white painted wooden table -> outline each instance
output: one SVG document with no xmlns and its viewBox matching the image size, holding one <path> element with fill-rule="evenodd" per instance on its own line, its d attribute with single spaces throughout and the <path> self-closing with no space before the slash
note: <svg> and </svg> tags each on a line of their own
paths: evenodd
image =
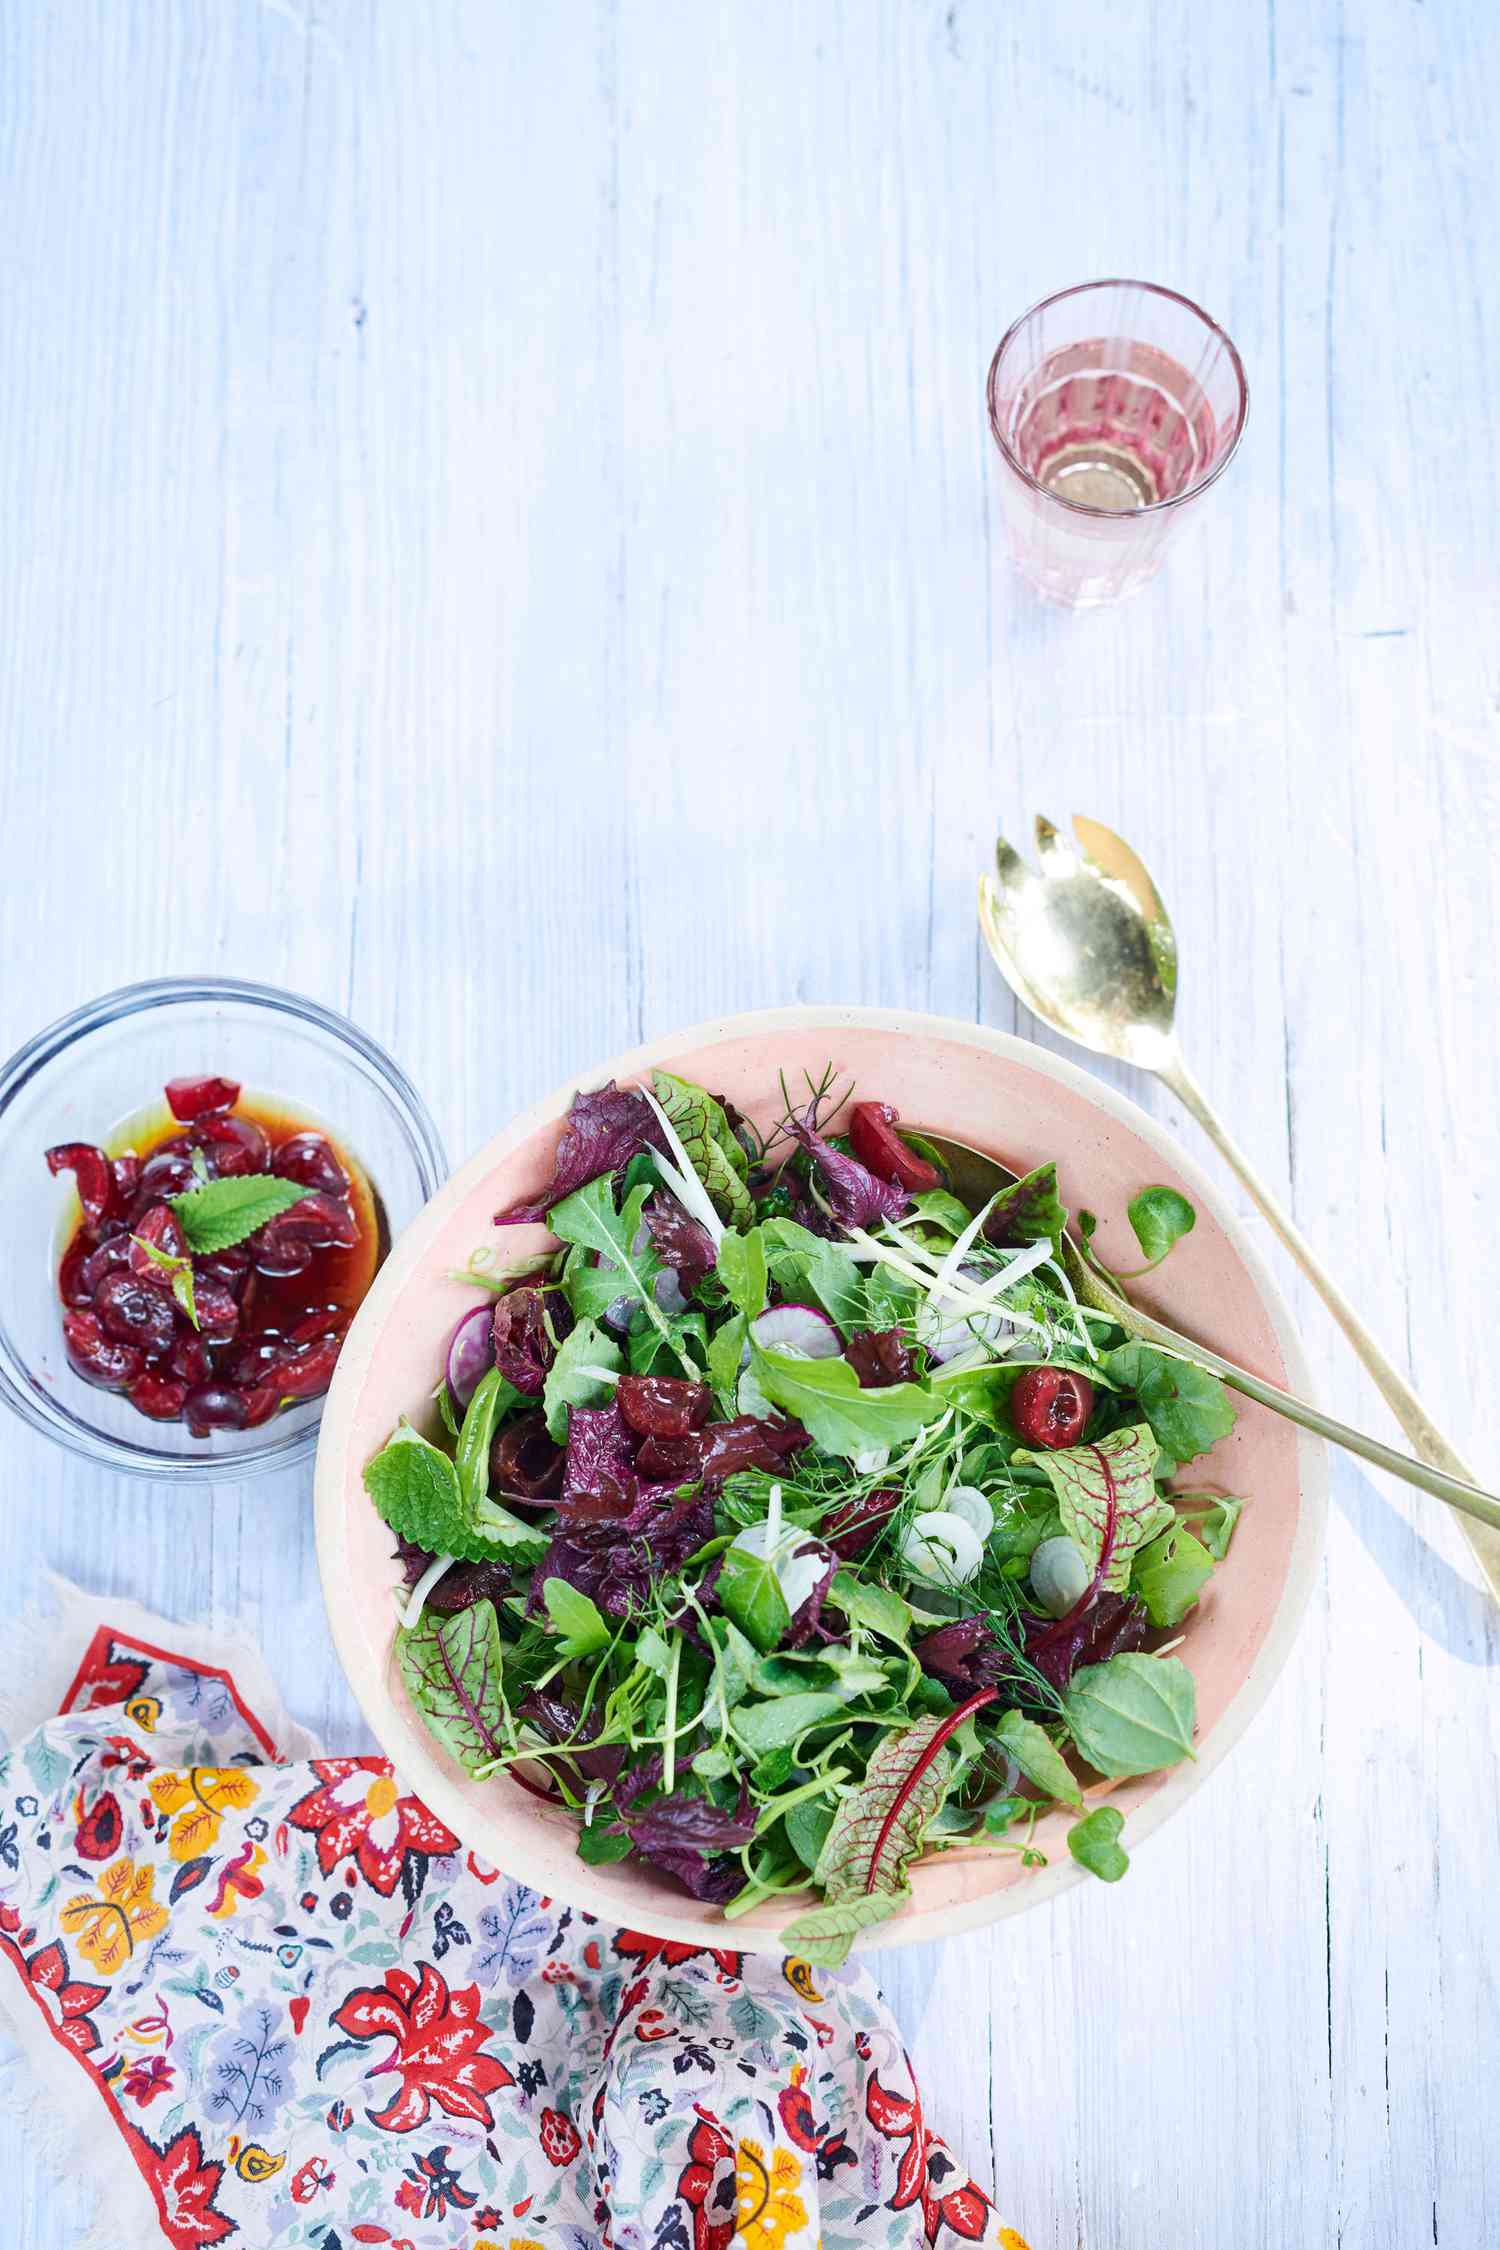
<svg viewBox="0 0 1500 2250">
<path fill-rule="evenodd" d="M 458 1157 L 543 1087 L 636 1038 L 724 1010 L 800 997 L 915 1005 L 1012 1025 L 1015 1009 L 977 947 L 972 890 L 996 823 L 1087 808 L 1139 843 L 1173 907 L 1186 956 L 1182 1017 L 1205 1079 L 1477 1467 L 1494 1481 L 1496 829 L 1500 694 L 1496 593 L 1500 34 L 1486 1 L 1011 0 L 1011 5 L 423 5 L 411 0 L 19 0 L 0 16 L 0 961 L 0 1045 L 127 978 L 204 967 L 280 980 L 349 1010 L 409 1066 Z M 1340 1461 L 1323 1586 L 1273 1704 L 1203 1795 L 1140 1855 L 1129 1880 L 949 1947 L 884 1957 L 932 2107 L 1034 2247 L 1477 2246 L 1497 2238 L 1497 1629 L 1451 1526 Z M 1007 573 L 981 389 L 990 349 L 1017 308 L 1074 278 L 1141 272 L 1205 301 L 1243 346 L 1253 403 L 1243 454 L 1156 587 L 1121 610 L 1079 618 L 1038 607 Z M 303 1478 L 166 1504 L 4 1427 L 0 1574 L 11 1607 L 33 1601 L 44 1564 L 183 1616 L 242 1621 L 261 1637 L 299 1716 L 344 1746 L 359 1725 L 325 1642 Z M 0 2146 L 14 2250 L 66 2245 L 84 2209 L 74 2182 L 46 2180 L 13 2133 Z M 1381 1428 L 1381 1410 L 1323 1317 L 1293 1290 L 1326 1401 Z"/>
</svg>

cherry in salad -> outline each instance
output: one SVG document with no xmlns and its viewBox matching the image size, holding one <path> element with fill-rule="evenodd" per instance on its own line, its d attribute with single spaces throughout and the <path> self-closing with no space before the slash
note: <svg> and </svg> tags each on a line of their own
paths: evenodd
<svg viewBox="0 0 1500 2250">
<path fill-rule="evenodd" d="M 177 1077 L 118 1154 L 88 1142 L 62 1143 L 45 1152 L 53 1175 L 72 1174 L 79 1205 L 56 1275 L 67 1358 L 76 1375 L 120 1394 L 154 1421 L 183 1421 L 193 1436 L 258 1427 L 285 1405 L 326 1392 L 350 1322 L 384 1252 L 379 1203 L 364 1172 L 330 1135 L 270 1098 L 246 1094 L 234 1079 Z"/>
</svg>

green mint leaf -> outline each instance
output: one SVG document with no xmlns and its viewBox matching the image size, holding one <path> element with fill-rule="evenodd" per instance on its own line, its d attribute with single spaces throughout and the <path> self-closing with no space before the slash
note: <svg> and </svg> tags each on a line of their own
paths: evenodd
<svg viewBox="0 0 1500 2250">
<path fill-rule="evenodd" d="M 383 1450 L 364 1466 L 363 1481 L 380 1516 L 396 1534 L 429 1551 L 469 1561 L 493 1559 L 500 1552 L 514 1553 L 516 1560 L 538 1560 L 548 1544 L 544 1536 L 488 1501 L 476 1508 L 465 1503 L 456 1466 L 450 1457 L 403 1420 Z"/>
<path fill-rule="evenodd" d="M 548 1371 L 543 1392 L 543 1405 L 547 1432 L 556 1445 L 566 1443 L 569 1407 L 592 1408 L 608 1404 L 614 1395 L 614 1385 L 601 1379 L 601 1372 L 619 1374 L 624 1364 L 618 1345 L 590 1318 L 583 1318 L 564 1338 Z"/>
<path fill-rule="evenodd" d="M 734 1225 L 750 1220 L 754 1208 L 744 1181 L 749 1163 L 719 1103 L 703 1088 L 657 1068 L 652 1074 L 653 1093 L 673 1127 L 720 1217 Z"/>
<path fill-rule="evenodd" d="M 771 1701 L 740 1704 L 733 1719 L 734 1732 L 751 1754 L 759 1757 L 772 1750 L 792 1744 L 810 1728 L 842 1713 L 845 1701 L 837 1693 L 810 1691 L 781 1695 Z"/>
<path fill-rule="evenodd" d="M 577 1856 L 587 1864 L 596 1865 L 607 1864 L 621 1860 L 628 1856 L 633 1847 L 630 1837 L 623 1829 L 608 1827 L 597 1819 L 587 1826 L 580 1826 L 577 1837 Z"/>
<path fill-rule="evenodd" d="M 1102 1880 L 1109 1882 L 1117 1881 L 1128 1871 L 1129 1859 L 1119 1840 L 1124 1824 L 1123 1816 L 1118 1808 L 1106 1805 L 1098 1808 L 1071 1826 L 1067 1838 L 1069 1851 L 1079 1864 Z"/>
<path fill-rule="evenodd" d="M 1000 1194 L 986 1219 L 983 1230 L 985 1239 L 996 1246 L 1019 1248 L 1040 1240 L 1051 1241 L 1055 1253 L 1067 1223 L 1067 1213 L 1059 1198 L 1056 1163 L 1050 1161 L 1034 1169 Z"/>
<path fill-rule="evenodd" d="M 1136 1550 L 1173 1519 L 1171 1507 L 1158 1493 L 1154 1478 L 1158 1447 L 1150 1428 L 1138 1424 L 1114 1431 L 1098 1442 L 1055 1451 L 1017 1451 L 1015 1461 L 1034 1463 L 1043 1470 L 1056 1495 L 1064 1532 L 1075 1541 L 1093 1570 L 1099 1566 L 1108 1525 L 1113 1519 L 1113 1536 L 1101 1590 L 1124 1592 Z"/>
<path fill-rule="evenodd" d="M 832 1968 L 844 1964 L 856 1936 L 899 1912 L 910 1898 L 909 1886 L 897 1890 L 847 1897 L 810 1910 L 795 1918 L 781 1933 L 780 1943 L 791 1953 L 813 1965 Z"/>
<path fill-rule="evenodd" d="M 942 1400 L 918 1384 L 908 1382 L 862 1391 L 854 1368 L 842 1357 L 815 1360 L 759 1347 L 752 1341 L 752 1370 L 766 1397 L 804 1425 L 822 1450 L 849 1460 L 864 1452 L 905 1443 L 946 1410 Z"/>
<path fill-rule="evenodd" d="M 1214 1568 L 1214 1559 L 1205 1545 L 1181 1521 L 1175 1521 L 1139 1551 L 1134 1561 L 1131 1589 L 1144 1603 L 1152 1625 L 1169 1629 L 1180 1623 L 1197 1601 Z"/>
<path fill-rule="evenodd" d="M 503 1648 L 493 1603 L 483 1599 L 448 1617 L 425 1610 L 415 1631 L 398 1631 L 396 1646 L 398 1665 L 408 1694 L 441 1744 L 471 1773 L 508 1750 L 509 1716 L 502 1682 Z"/>
<path fill-rule="evenodd" d="M 770 1560 L 733 1545 L 725 1551 L 715 1587 L 715 1597 L 726 1616 L 732 1619 L 755 1649 L 763 1654 L 775 1648 L 791 1625 L 791 1613 Z"/>
<path fill-rule="evenodd" d="M 844 1569 L 839 1569 L 831 1582 L 827 1598 L 854 1622 L 903 1647 L 908 1643 L 913 1620 L 912 1608 L 900 1594 L 876 1581 L 863 1579 Z"/>
<path fill-rule="evenodd" d="M 1064 1699 L 1064 1718 L 1081 1755 L 1102 1775 L 1122 1777 L 1157 1771 L 1190 1756 L 1196 1712 L 1195 1684 L 1191 1673 L 1174 1657 L 1160 1658 L 1129 1652 L 1075 1672 Z"/>
<path fill-rule="evenodd" d="M 170 1289 L 174 1300 L 196 1330 L 200 1325 L 196 1305 L 192 1265 L 189 1257 L 168 1252 L 137 1234 L 132 1234 L 131 1242 L 143 1252 L 153 1266 L 170 1276 Z"/>
<path fill-rule="evenodd" d="M 760 1228 L 756 1228 L 745 1234 L 727 1232 L 718 1248 L 716 1269 L 718 1277 L 738 1311 L 748 1319 L 753 1319 L 765 1308 L 768 1292 L 768 1269 L 765 1245 Z"/>
<path fill-rule="evenodd" d="M 907 1887 L 906 1867 L 920 1850 L 927 1828 L 944 1803 L 953 1771 L 952 1762 L 940 1749 L 950 1730 L 947 1718 L 933 1716 L 886 1734 L 871 1753 L 863 1778 L 841 1798 L 816 1870 L 816 1879 L 832 1899 L 873 1892 L 904 1893 Z"/>
<path fill-rule="evenodd" d="M 1073 1804 L 1082 1803 L 1078 1782 L 1060 1752 L 1041 1726 L 1012 1709 L 1003 1714 L 995 1730 L 996 1738 L 1025 1776 L 1049 1797 Z"/>
<path fill-rule="evenodd" d="M 1182 1237 L 1192 1230 L 1196 1222 L 1195 1207 L 1175 1189 L 1158 1185 L 1141 1190 L 1127 1205 L 1127 1216 L 1143 1254 L 1152 1266 L 1159 1263 Z"/>
<path fill-rule="evenodd" d="M 784 1217 L 765 1220 L 759 1229 L 772 1279 L 783 1301 L 815 1303 L 845 1332 L 864 1321 L 864 1284 L 860 1267 L 845 1249 L 816 1235 L 793 1220 Z"/>
<path fill-rule="evenodd" d="M 593 1600 L 560 1577 L 548 1577 L 542 1584 L 542 1600 L 559 1636 L 558 1653 L 569 1662 L 597 1653 L 607 1647 L 612 1636 L 609 1628 Z"/>
<path fill-rule="evenodd" d="M 1165 1456 L 1180 1464 L 1198 1457 L 1231 1432 L 1237 1415 L 1223 1383 L 1209 1371 L 1144 1343 L 1128 1342 L 1101 1355 L 1101 1368 L 1121 1389 L 1133 1393 Z"/>
<path fill-rule="evenodd" d="M 211 1255 L 237 1245 L 312 1192 L 307 1187 L 270 1175 L 241 1175 L 211 1180 L 170 1199 L 170 1206 L 181 1227 L 189 1252 L 196 1255 Z"/>
</svg>

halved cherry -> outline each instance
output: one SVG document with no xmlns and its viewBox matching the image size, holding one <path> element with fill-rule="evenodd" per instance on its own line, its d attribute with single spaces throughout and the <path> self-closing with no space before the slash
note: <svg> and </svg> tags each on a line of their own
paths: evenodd
<svg viewBox="0 0 1500 2250">
<path fill-rule="evenodd" d="M 150 1356 L 169 1351 L 175 1339 L 176 1327 L 171 1298 L 127 1270 L 108 1274 L 100 1284 L 94 1298 L 94 1309 L 104 1333 L 117 1342 L 136 1346 Z"/>
<path fill-rule="evenodd" d="M 1049 1450 L 1070 1447 L 1080 1439 L 1094 1407 L 1094 1390 L 1088 1380 L 1069 1370 L 1038 1366 L 1023 1373 L 1011 1393 L 1010 1414 L 1017 1429 L 1027 1444 Z"/>
<path fill-rule="evenodd" d="M 231 1341 L 237 1335 L 240 1319 L 240 1308 L 233 1291 L 223 1283 L 206 1277 L 201 1279 L 194 1275 L 194 1303 L 199 1333 L 205 1344 L 222 1344 Z"/>
<path fill-rule="evenodd" d="M 190 1191 L 199 1183 L 188 1155 L 158 1149 L 142 1167 L 135 1196 L 128 1215 L 132 1229 L 137 1229 L 144 1214 L 170 1197 Z"/>
<path fill-rule="evenodd" d="M 110 1215 L 114 1202 L 114 1176 L 110 1161 L 103 1150 L 91 1144 L 71 1143 L 56 1145 L 46 1151 L 46 1162 L 51 1173 L 56 1176 L 65 1171 L 73 1172 L 85 1220 L 90 1227 L 96 1227 Z"/>
<path fill-rule="evenodd" d="M 321 1135 L 310 1131 L 292 1135 L 275 1149 L 271 1165 L 273 1174 L 337 1197 L 346 1196 L 349 1186 L 348 1177 L 328 1141 Z"/>
<path fill-rule="evenodd" d="M 854 1153 L 870 1171 L 883 1179 L 893 1181 L 916 1193 L 939 1186 L 942 1176 L 931 1163 L 917 1155 L 895 1130 L 898 1114 L 890 1104 L 876 1102 L 856 1103 L 850 1114 L 849 1136 Z"/>
<path fill-rule="evenodd" d="M 111 1161 L 114 1195 L 114 1209 L 122 1213 L 127 1210 L 138 1192 L 142 1167 L 141 1159 L 132 1152 Z"/>
<path fill-rule="evenodd" d="M 60 1263 L 58 1279 L 59 1293 L 65 1305 L 79 1309 L 92 1303 L 93 1290 L 88 1278 L 88 1268 L 97 1251 L 90 1249 L 86 1236 L 80 1234 L 71 1242 Z"/>
<path fill-rule="evenodd" d="M 206 1114 L 230 1110 L 239 1097 L 241 1089 L 238 1083 L 220 1076 L 210 1075 L 197 1077 L 178 1077 L 168 1082 L 165 1088 L 166 1099 L 174 1117 L 183 1122 L 188 1122 Z"/>
<path fill-rule="evenodd" d="M 233 1177 L 266 1172 L 270 1163 L 270 1142 L 260 1127 L 248 1119 L 216 1114 L 208 1117 L 192 1129 L 192 1144 L 201 1151 L 215 1176 Z"/>
<path fill-rule="evenodd" d="M 129 1387 L 127 1396 L 131 1405 L 151 1418 L 167 1421 L 180 1419 L 190 1388 L 189 1383 L 148 1367 Z"/>
<path fill-rule="evenodd" d="M 219 1384 L 209 1383 L 191 1389 L 184 1400 L 182 1413 L 192 1435 L 205 1436 L 218 1429 L 236 1430 L 247 1426 L 248 1412 L 245 1395 Z"/>
<path fill-rule="evenodd" d="M 97 1316 L 89 1310 L 71 1309 L 63 1314 L 65 1348 L 70 1364 L 81 1377 L 100 1388 L 123 1390 L 144 1371 L 145 1355 L 138 1348 L 114 1340 L 106 1335 Z"/>
<path fill-rule="evenodd" d="M 307 1398 L 319 1395 L 327 1389 L 342 1346 L 342 1336 L 329 1336 L 280 1358 L 268 1373 L 265 1386 L 275 1388 L 281 1398 Z"/>
<path fill-rule="evenodd" d="M 129 1269 L 137 1280 L 167 1294 L 172 1290 L 173 1276 L 153 1259 L 145 1245 L 172 1259 L 186 1256 L 186 1244 L 179 1221 L 166 1204 L 158 1203 L 148 1208 L 134 1225 L 128 1255 Z"/>
<path fill-rule="evenodd" d="M 127 1268 L 130 1262 L 131 1242 L 128 1234 L 116 1234 L 101 1242 L 87 1255 L 80 1270 L 79 1283 L 86 1291 L 90 1302 L 106 1275 Z"/>
</svg>

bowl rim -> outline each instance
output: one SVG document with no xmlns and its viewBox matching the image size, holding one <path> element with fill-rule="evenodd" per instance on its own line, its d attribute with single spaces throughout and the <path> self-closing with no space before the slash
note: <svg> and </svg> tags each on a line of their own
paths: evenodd
<svg viewBox="0 0 1500 2250">
<path fill-rule="evenodd" d="M 388 1051 L 348 1017 L 303 994 L 250 980 L 202 973 L 138 980 L 83 1003 L 33 1034 L 0 1065 L 0 1130 L 14 1100 L 31 1081 L 81 1040 L 120 1021 L 174 1005 L 231 1002 L 298 1020 L 354 1054 L 391 1099 L 402 1121 L 426 1202 L 432 1199 L 449 1171 L 441 1137 L 416 1087 Z M 293 1432 L 274 1435 L 275 1421 L 267 1425 L 265 1438 L 232 1454 L 170 1456 L 82 1429 L 58 1416 L 45 1394 L 18 1379 L 13 1369 L 24 1365 L 6 1340 L 0 1346 L 0 1400 L 30 1426 L 79 1457 L 125 1475 L 165 1484 L 231 1483 L 299 1464 L 315 1447 L 322 1416 Z"/>
<path fill-rule="evenodd" d="M 1311 1376 L 1287 1307 L 1270 1270 L 1217 1186 L 1168 1132 L 1135 1102 L 1072 1063 L 1018 1036 L 958 1018 L 905 1009 L 800 1004 L 716 1017 L 637 1046 L 568 1079 L 523 1111 L 467 1160 L 401 1235 L 358 1312 L 336 1370 L 318 1433 L 313 1509 L 320 1583 L 333 1646 L 362 1715 L 393 1764 L 435 1813 L 471 1848 L 472 1786 L 458 1783 L 420 1743 L 414 1759 L 411 1733 L 392 1690 L 389 1664 L 378 1660 L 332 1592 L 349 1581 L 346 1509 L 348 1430 L 388 1307 L 400 1296 L 447 1217 L 516 1146 L 561 1116 L 578 1087 L 633 1077 L 686 1051 L 785 1029 L 869 1030 L 946 1039 L 1041 1072 L 1112 1115 L 1170 1160 L 1210 1211 L 1247 1271 L 1271 1322 L 1291 1389 L 1312 1400 Z M 1283 1586 L 1265 1638 L 1232 1700 L 1193 1759 L 1174 1769 L 1132 1813 L 1132 1848 L 1145 1841 L 1209 1778 L 1264 1705 L 1297 1636 L 1316 1582 L 1327 1516 L 1328 1466 L 1325 1441 L 1297 1430 L 1298 1514 Z M 1070 1857 L 1033 1873 L 1030 1880 L 958 1905 L 905 1913 L 856 1938 L 855 1948 L 872 1950 L 932 1940 L 983 1927 L 1056 1898 L 1087 1875 Z M 681 1914 L 651 1912 L 649 1935 L 699 1946 L 727 1941 L 740 1952 L 784 1953 L 777 1922 L 736 1924 L 714 1919 L 685 1897 Z M 620 1902 L 594 1884 L 592 1870 L 580 1859 L 566 1902 L 614 1927 Z M 529 1882 L 525 1871 L 501 1868 L 513 1881 Z M 803 1899 L 783 1919 L 805 1910 Z"/>
</svg>

